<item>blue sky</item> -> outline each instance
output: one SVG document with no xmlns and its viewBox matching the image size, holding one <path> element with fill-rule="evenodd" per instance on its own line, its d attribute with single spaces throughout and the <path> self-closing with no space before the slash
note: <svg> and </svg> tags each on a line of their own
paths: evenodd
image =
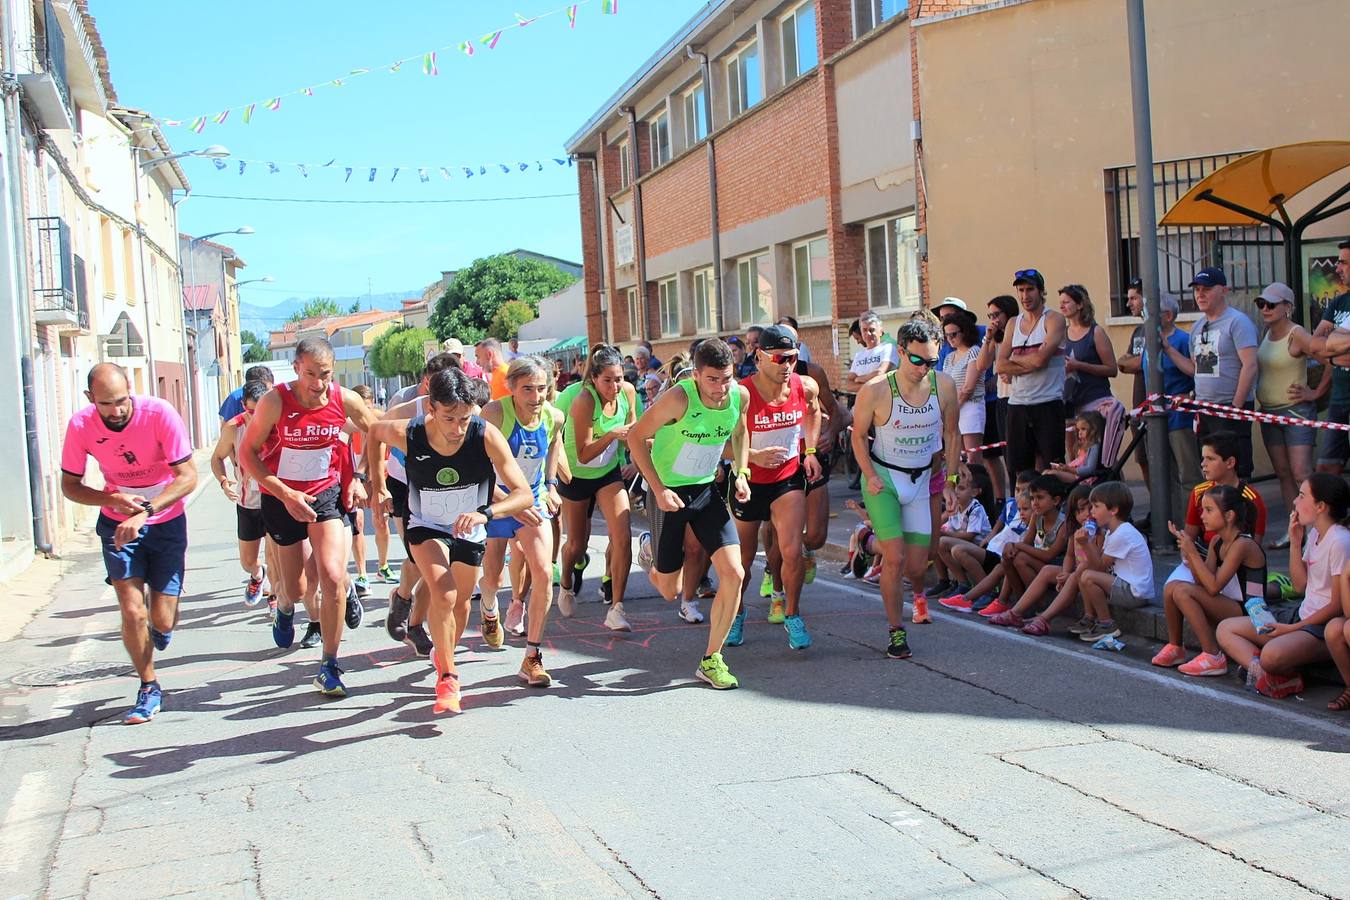
<svg viewBox="0 0 1350 900">
<path fill-rule="evenodd" d="M 278 112 L 258 107 L 248 125 L 237 108 L 222 125 L 209 124 L 200 136 L 183 127 L 164 129 L 176 151 L 223 143 L 234 157 L 223 172 L 203 158 L 184 161 L 194 194 L 179 206 L 181 230 L 197 235 L 251 225 L 257 234 L 225 237 L 248 264 L 244 277 L 274 276 L 277 283 L 245 286 L 243 298 L 266 305 L 294 296 L 362 294 L 417 289 L 484 254 L 521 247 L 580 261 L 576 171 L 551 162 L 564 156 L 562 145 L 675 30 L 704 5 L 703 0 L 621 0 L 619 15 L 602 16 L 600 0 L 580 5 L 574 31 L 562 13 L 504 33 L 495 51 L 480 45 L 471 60 L 454 49 L 438 52 L 438 77 L 424 76 L 419 58 L 393 74 L 381 69 L 400 58 L 482 35 L 516 20 L 563 7 L 561 0 L 447 0 L 409 3 L 297 2 L 188 3 L 183 0 L 91 0 L 120 102 L 164 118 L 188 120 L 372 67 L 372 73 L 304 96 L 285 97 Z M 209 199 L 205 195 L 380 200 L 434 200 L 558 194 L 568 197 L 525 201 L 412 205 L 311 204 Z M 430 183 L 419 183 L 417 165 L 452 167 L 450 182 L 433 169 Z M 302 177 L 293 163 L 323 164 L 336 158 L 336 166 Z M 466 180 L 460 166 L 488 165 L 490 174 Z M 515 162 L 542 160 L 546 170 L 520 173 Z M 236 159 L 257 160 L 240 176 Z M 359 166 L 344 184 L 343 164 Z M 264 161 L 278 162 L 280 174 L 269 174 Z M 509 176 L 494 167 L 500 162 L 514 166 Z M 379 168 L 375 183 L 367 181 L 371 166 Z M 393 165 L 405 167 L 391 184 Z"/>
</svg>

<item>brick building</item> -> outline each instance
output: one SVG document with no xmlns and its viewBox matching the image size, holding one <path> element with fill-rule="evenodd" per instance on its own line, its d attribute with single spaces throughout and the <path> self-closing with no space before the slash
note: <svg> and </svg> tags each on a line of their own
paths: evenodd
<svg viewBox="0 0 1350 900">
<path fill-rule="evenodd" d="M 814 357 L 834 376 L 852 356 L 848 324 L 869 306 L 881 313 L 889 331 L 923 302 L 921 253 L 922 177 L 915 167 L 915 141 L 919 137 L 910 16 L 961 5 L 897 0 L 728 0 L 711 4 L 673 35 L 566 144 L 578 161 L 588 338 L 627 345 L 646 336 L 662 356 L 687 345 L 695 335 L 729 334 L 794 315 Z"/>
</svg>

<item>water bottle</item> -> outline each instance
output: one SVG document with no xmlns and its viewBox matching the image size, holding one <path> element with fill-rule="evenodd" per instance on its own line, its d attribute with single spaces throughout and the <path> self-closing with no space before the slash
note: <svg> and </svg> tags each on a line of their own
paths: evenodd
<svg viewBox="0 0 1350 900">
<path fill-rule="evenodd" d="M 1267 607 L 1263 597 L 1250 597 L 1244 605 L 1248 615 L 1258 635 L 1268 634 L 1275 629 L 1277 622 Z"/>
<path fill-rule="evenodd" d="M 1106 650 L 1118 652 L 1124 650 L 1126 645 L 1116 637 L 1109 635 L 1101 638 L 1091 645 L 1093 650 Z"/>
<path fill-rule="evenodd" d="M 1090 538 L 1095 538 L 1098 531 L 1098 525 L 1094 519 L 1090 517 L 1083 526 L 1089 537 Z"/>
</svg>

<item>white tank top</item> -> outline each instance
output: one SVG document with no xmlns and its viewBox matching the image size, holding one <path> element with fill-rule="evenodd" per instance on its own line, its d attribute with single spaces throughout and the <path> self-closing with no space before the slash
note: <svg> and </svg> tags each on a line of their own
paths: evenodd
<svg viewBox="0 0 1350 900">
<path fill-rule="evenodd" d="M 1009 396 L 1009 404 L 1021 406 L 1043 403 L 1063 399 L 1065 373 L 1065 359 L 1062 346 L 1052 354 L 1044 368 L 1035 372 L 1013 376 Z M 1010 326 L 1013 330 L 1011 354 L 1013 358 L 1039 350 L 1045 341 L 1046 321 L 1049 311 L 1045 309 L 1030 334 L 1023 334 L 1020 327 L 1024 314 L 1019 314 Z"/>
<path fill-rule="evenodd" d="M 391 477 L 405 484 L 407 483 L 406 469 L 403 452 L 392 448 L 386 461 L 386 477 Z M 425 414 L 425 396 L 417 396 L 413 417 Z"/>
<path fill-rule="evenodd" d="M 924 404 L 918 407 L 911 406 L 903 398 L 896 379 L 896 374 L 893 370 L 885 376 L 892 392 L 892 404 L 889 417 L 884 424 L 874 427 L 872 452 L 882 462 L 897 468 L 922 469 L 930 466 L 935 455 L 943 449 L 942 432 L 943 420 L 938 400 L 936 373 L 929 372 L 930 391 Z"/>
</svg>

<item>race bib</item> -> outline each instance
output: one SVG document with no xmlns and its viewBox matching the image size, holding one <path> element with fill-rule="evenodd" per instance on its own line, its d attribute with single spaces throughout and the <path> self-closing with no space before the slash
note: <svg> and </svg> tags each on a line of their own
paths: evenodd
<svg viewBox="0 0 1350 900">
<path fill-rule="evenodd" d="M 673 471 L 678 475 L 689 478 L 704 478 L 713 472 L 722 456 L 723 445 L 706 445 L 694 443 L 688 443 L 682 446 L 672 466 Z"/>
<path fill-rule="evenodd" d="M 601 468 L 607 465 L 615 458 L 620 442 L 616 440 L 607 445 L 598 457 L 588 463 L 582 464 L 589 468 Z"/>
<path fill-rule="evenodd" d="M 418 494 L 420 507 L 419 518 L 432 525 L 449 529 L 460 515 L 477 511 L 478 490 L 470 489 L 427 490 L 419 489 Z"/>
<path fill-rule="evenodd" d="M 799 424 L 790 427 L 761 432 L 751 432 L 751 449 L 761 450 L 774 447 L 780 447 L 794 451 L 798 446 L 802 437 L 802 430 Z"/>
<path fill-rule="evenodd" d="M 525 477 L 527 484 L 533 485 L 540 473 L 546 459 L 542 457 L 532 457 L 530 458 L 517 459 L 518 464 Z"/>
<path fill-rule="evenodd" d="M 330 467 L 332 447 L 305 450 L 290 448 L 283 448 L 280 457 L 277 474 L 279 478 L 290 481 L 303 482 L 321 481 L 328 477 Z"/>
<path fill-rule="evenodd" d="M 173 482 L 166 482 L 161 484 L 135 487 L 137 486 L 114 486 L 113 491 L 131 495 L 138 495 L 142 497 L 147 501 L 152 501 L 163 493 L 163 491 Z"/>
</svg>

